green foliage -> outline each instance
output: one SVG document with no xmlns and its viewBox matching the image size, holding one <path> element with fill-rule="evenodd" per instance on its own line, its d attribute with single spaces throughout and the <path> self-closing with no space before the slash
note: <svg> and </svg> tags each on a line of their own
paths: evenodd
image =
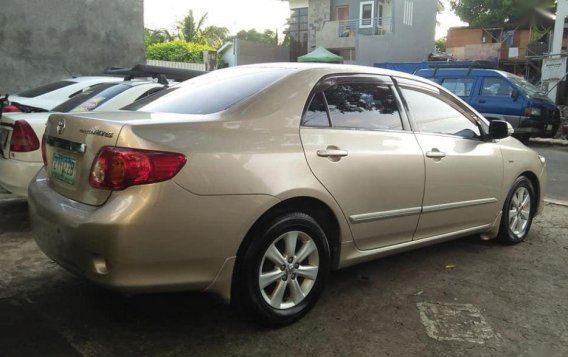
<svg viewBox="0 0 568 357">
<path fill-rule="evenodd" d="M 146 58 L 148 59 L 183 62 L 194 63 L 203 63 L 203 51 L 209 51 L 214 49 L 208 45 L 197 43 L 187 42 L 180 40 L 174 40 L 174 41 L 158 43 L 153 44 L 147 47 L 146 52 Z"/>
<path fill-rule="evenodd" d="M 167 30 L 163 29 L 155 29 L 157 30 L 145 28 L 144 31 L 144 42 L 145 48 L 153 44 L 171 41 L 175 39 L 176 35 L 170 34 Z"/>
<path fill-rule="evenodd" d="M 435 43 L 437 50 L 441 52 L 445 52 L 447 47 L 447 38 L 445 37 L 436 40 Z"/>
<path fill-rule="evenodd" d="M 470 26 L 496 26 L 511 21 L 522 19 L 530 14 L 531 10 L 538 6 L 549 6 L 554 3 L 554 0 L 450 0 L 451 7 L 460 18 L 461 20 L 470 24 Z"/>
<path fill-rule="evenodd" d="M 185 41 L 192 42 L 204 43 L 204 39 L 201 35 L 201 31 L 204 24 L 208 15 L 206 12 L 197 22 L 195 18 L 191 9 L 187 16 L 180 22 L 178 24 L 180 31 L 181 36 Z"/>
<path fill-rule="evenodd" d="M 264 43 L 273 44 L 278 44 L 278 36 L 277 32 L 270 30 L 265 30 L 262 34 L 254 29 L 248 31 L 242 30 L 238 32 L 236 37 L 240 39 Z"/>
<path fill-rule="evenodd" d="M 227 40 L 229 36 L 229 29 L 225 27 L 211 26 L 207 26 L 201 33 L 202 38 L 204 38 L 206 43 L 210 46 L 216 49 L 220 48 Z"/>
</svg>

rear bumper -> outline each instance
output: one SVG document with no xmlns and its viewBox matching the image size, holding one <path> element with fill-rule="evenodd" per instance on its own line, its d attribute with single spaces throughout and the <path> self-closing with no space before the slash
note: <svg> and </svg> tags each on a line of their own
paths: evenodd
<svg viewBox="0 0 568 357">
<path fill-rule="evenodd" d="M 43 164 L 42 162 L 31 162 L 0 158 L 0 185 L 6 190 L 16 195 L 23 197 L 27 197 L 27 192 L 28 186 Z"/>
<path fill-rule="evenodd" d="M 232 265 L 226 263 L 234 257 L 243 238 L 261 210 L 273 204 L 275 198 L 270 196 L 197 196 L 186 191 L 172 181 L 151 185 L 135 186 L 120 192 L 114 192 L 104 205 L 96 207 L 76 202 L 63 196 L 52 190 L 42 169 L 37 177 L 29 186 L 29 207 L 31 224 L 37 244 L 46 255 L 65 268 L 92 281 L 115 290 L 130 292 L 149 292 L 187 290 L 210 290 L 228 299 L 232 274 Z"/>
</svg>

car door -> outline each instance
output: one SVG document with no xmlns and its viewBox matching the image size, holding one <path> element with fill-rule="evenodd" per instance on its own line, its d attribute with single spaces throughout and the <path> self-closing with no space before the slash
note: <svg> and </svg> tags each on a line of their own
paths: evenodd
<svg viewBox="0 0 568 357">
<path fill-rule="evenodd" d="M 398 80 L 400 90 L 408 112 L 415 135 L 423 151 L 425 159 L 426 178 L 422 212 L 414 239 L 423 239 L 466 230 L 481 230 L 494 222 L 501 208 L 498 204 L 502 190 L 503 176 L 503 159 L 498 144 L 485 138 L 482 122 L 462 103 L 448 93 L 433 86 L 410 80 Z"/>
<path fill-rule="evenodd" d="M 399 99 L 390 77 L 353 75 L 325 79 L 315 88 L 307 106 L 300 131 L 307 161 L 313 173 L 339 204 L 349 223 L 357 248 L 365 250 L 410 241 L 418 223 L 424 187 L 424 159 L 421 150 L 404 114 L 400 109 Z"/>
<path fill-rule="evenodd" d="M 525 99 L 511 84 L 505 77 L 482 77 L 477 99 L 473 102 L 473 106 L 489 120 L 498 119 L 506 120 L 516 129 L 519 125 L 521 116 L 524 115 L 523 111 Z"/>
</svg>

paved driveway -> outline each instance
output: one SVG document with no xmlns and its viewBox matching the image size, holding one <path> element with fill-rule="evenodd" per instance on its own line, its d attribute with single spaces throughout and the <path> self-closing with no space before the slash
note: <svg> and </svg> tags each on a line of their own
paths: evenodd
<svg viewBox="0 0 568 357">
<path fill-rule="evenodd" d="M 527 242 L 513 247 L 504 247 L 492 241 L 486 243 L 471 237 L 372 262 L 334 273 L 326 293 L 313 311 L 295 325 L 275 330 L 262 329 L 210 296 L 189 293 L 147 295 L 127 297 L 110 292 L 76 278 L 46 259 L 32 241 L 26 216 L 27 204 L 22 201 L 0 201 L 0 354 L 4 356 L 98 356 L 264 355 L 271 356 L 297 355 L 356 356 L 539 356 L 568 356 L 568 241 L 566 237 L 568 208 L 548 205 L 544 215 L 536 221 Z"/>
</svg>

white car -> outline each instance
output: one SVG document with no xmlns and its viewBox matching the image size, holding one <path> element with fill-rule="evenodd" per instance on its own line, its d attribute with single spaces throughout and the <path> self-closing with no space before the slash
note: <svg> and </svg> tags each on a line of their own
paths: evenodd
<svg viewBox="0 0 568 357">
<path fill-rule="evenodd" d="M 99 76 L 92 76 L 88 77 L 80 77 L 67 79 L 60 81 L 51 83 L 32 89 L 23 91 L 13 95 L 9 95 L 8 99 L 10 103 L 24 106 L 34 110 L 47 111 L 51 111 L 57 106 L 66 101 L 72 96 L 91 86 L 102 83 L 115 83 L 123 81 L 122 77 Z M 3 111 L 19 111 L 17 105 L 11 105 Z"/>
<path fill-rule="evenodd" d="M 42 153 L 40 146 L 48 117 L 54 112 L 69 112 L 110 111 L 117 110 L 139 99 L 154 93 L 166 87 L 162 84 L 149 81 L 125 81 L 119 78 L 120 82 L 113 81 L 98 83 L 88 87 L 75 94 L 65 102 L 53 108 L 53 112 L 23 113 L 3 113 L 0 122 L 0 186 L 6 190 L 18 196 L 27 197 L 27 187 L 37 172 L 43 165 Z"/>
</svg>

